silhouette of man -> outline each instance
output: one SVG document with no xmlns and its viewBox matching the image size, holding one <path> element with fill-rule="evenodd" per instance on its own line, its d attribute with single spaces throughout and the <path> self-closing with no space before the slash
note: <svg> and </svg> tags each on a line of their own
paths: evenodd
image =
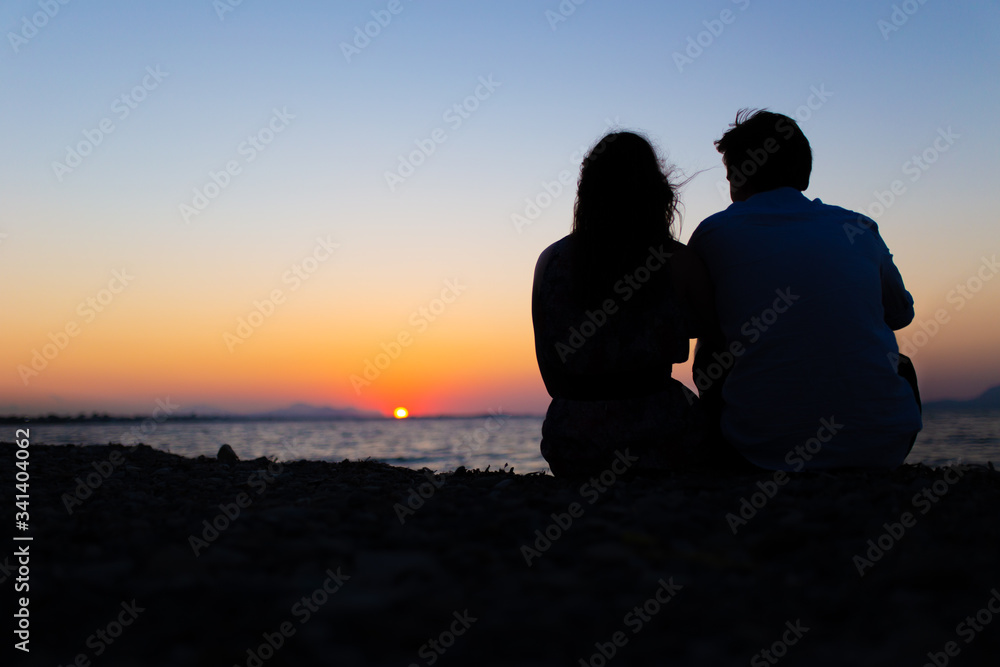
<svg viewBox="0 0 1000 667">
<path fill-rule="evenodd" d="M 733 205 L 701 222 L 688 244 L 704 260 L 715 288 L 715 303 L 724 344 L 699 344 L 694 363 L 695 383 L 718 419 L 723 441 L 718 451 L 725 453 L 727 445 L 752 464 L 775 471 L 848 467 L 895 468 L 905 459 L 922 425 L 916 379 L 908 359 L 900 355 L 893 331 L 908 325 L 914 317 L 913 302 L 874 221 L 858 213 L 804 197 L 813 164 L 809 143 L 793 119 L 773 112 L 742 110 L 729 130 L 715 144 L 724 159 Z"/>
</svg>

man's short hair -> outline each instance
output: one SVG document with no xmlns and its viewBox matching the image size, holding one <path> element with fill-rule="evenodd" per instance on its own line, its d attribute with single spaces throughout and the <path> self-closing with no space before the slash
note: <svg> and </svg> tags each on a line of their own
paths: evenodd
<svg viewBox="0 0 1000 667">
<path fill-rule="evenodd" d="M 732 184 L 741 189 L 756 193 L 787 186 L 803 191 L 808 187 L 812 163 L 811 149 L 808 141 L 795 121 L 790 117 L 765 110 L 741 109 L 727 132 L 714 144 L 727 165 L 727 176 Z"/>
</svg>

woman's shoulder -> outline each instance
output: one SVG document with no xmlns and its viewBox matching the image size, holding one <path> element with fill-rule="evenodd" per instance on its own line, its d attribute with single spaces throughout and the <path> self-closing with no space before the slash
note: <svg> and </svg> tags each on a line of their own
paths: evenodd
<svg viewBox="0 0 1000 667">
<path fill-rule="evenodd" d="M 571 233 L 556 241 L 543 250 L 539 257 L 539 262 L 550 259 L 550 258 L 563 252 L 568 248 L 572 237 Z"/>
<path fill-rule="evenodd" d="M 535 279 L 538 280 L 543 276 L 546 269 L 552 262 L 564 255 L 569 246 L 571 236 L 567 235 L 561 239 L 551 244 L 539 255 L 535 268 Z"/>
</svg>

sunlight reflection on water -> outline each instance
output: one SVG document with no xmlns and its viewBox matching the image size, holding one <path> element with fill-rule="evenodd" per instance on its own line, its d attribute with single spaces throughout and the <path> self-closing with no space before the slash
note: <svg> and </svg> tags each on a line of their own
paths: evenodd
<svg viewBox="0 0 1000 667">
<path fill-rule="evenodd" d="M 520 473 L 548 470 L 539 450 L 542 417 L 477 417 L 471 418 L 278 422 L 164 422 L 139 440 L 159 449 L 188 457 L 215 456 L 223 442 L 231 445 L 241 459 L 273 456 L 282 461 L 303 459 L 335 461 L 370 458 L 413 469 L 428 468 L 441 472 L 463 465 L 470 469 L 498 468 L 506 463 Z M 929 412 L 924 415 L 924 428 L 906 462 L 937 466 L 949 463 L 985 463 L 990 460 L 1000 463 L 1000 410 L 969 412 Z M 32 442 L 43 444 L 106 444 L 110 442 L 136 443 L 130 431 L 138 425 L 134 421 L 69 425 L 32 425 Z"/>
</svg>

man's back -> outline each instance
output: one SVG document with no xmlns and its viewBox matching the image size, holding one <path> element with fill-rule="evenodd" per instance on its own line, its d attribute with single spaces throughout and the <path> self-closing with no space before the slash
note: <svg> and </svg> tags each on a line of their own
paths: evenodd
<svg viewBox="0 0 1000 667">
<path fill-rule="evenodd" d="M 830 468 L 851 466 L 892 467 L 901 463 L 920 424 L 919 409 L 910 386 L 895 370 L 898 350 L 892 328 L 900 328 L 913 319 L 912 302 L 874 223 L 850 211 L 808 199 L 792 187 L 783 187 L 756 194 L 701 222 L 688 245 L 702 256 L 715 285 L 717 310 L 728 347 L 708 369 L 709 376 L 732 369 L 723 387 L 722 433 L 751 462 L 770 469 Z M 715 377 L 695 377 L 699 384 Z"/>
</svg>

